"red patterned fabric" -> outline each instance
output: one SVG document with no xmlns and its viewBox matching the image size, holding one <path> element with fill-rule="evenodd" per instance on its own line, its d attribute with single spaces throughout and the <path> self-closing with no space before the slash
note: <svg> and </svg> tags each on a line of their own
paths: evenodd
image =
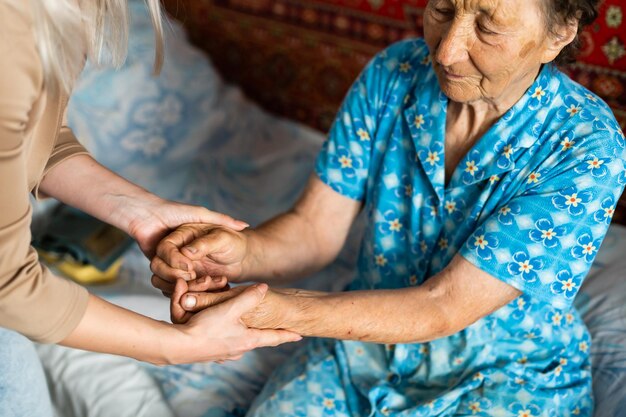
<svg viewBox="0 0 626 417">
<path fill-rule="evenodd" d="M 422 35 L 422 13 L 428 0 L 167 0 L 166 6 L 186 23 L 194 42 L 209 52 L 217 66 L 228 80 L 242 86 L 248 95 L 273 112 L 301 121 L 321 130 L 327 129 L 345 92 L 362 67 L 373 54 L 387 45 L 402 38 Z M 565 70 L 576 80 L 597 93 L 611 105 L 622 126 L 626 128 L 626 8 L 623 0 L 603 0 L 598 20 L 581 35 L 583 46 L 579 61 Z"/>
<path fill-rule="evenodd" d="M 626 2 L 622 0 L 604 0 L 600 7 L 598 19 L 581 34 L 582 47 L 577 62 L 569 67 L 567 71 L 573 79 L 595 92 L 611 105 L 623 129 L 626 129 Z"/>
<path fill-rule="evenodd" d="M 391 43 L 406 37 L 423 35 L 422 16 L 427 0 L 164 0 L 166 8 L 185 24 L 194 43 L 208 52 L 214 63 L 226 80 L 242 87 L 246 94 L 268 110 L 280 115 L 297 120 L 323 131 L 328 129 L 345 93 L 362 68 L 375 53 Z M 577 62 L 565 69 L 572 78 L 595 92 L 610 104 L 622 127 L 626 128 L 626 0 L 603 0 L 598 19 L 582 35 L 582 52 Z"/>
<path fill-rule="evenodd" d="M 626 71 L 626 3 L 622 0 L 604 0 L 601 4 L 599 11 L 599 17 L 592 25 L 585 30 L 582 36 L 583 43 L 578 61 L 584 63 L 602 67 L 611 68 L 620 71 Z"/>
</svg>

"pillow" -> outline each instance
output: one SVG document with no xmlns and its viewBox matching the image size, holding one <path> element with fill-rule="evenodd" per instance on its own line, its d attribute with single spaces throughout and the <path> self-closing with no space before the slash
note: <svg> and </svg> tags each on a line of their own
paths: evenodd
<svg viewBox="0 0 626 417">
<path fill-rule="evenodd" d="M 190 171 L 191 162 L 202 144 L 222 122 L 223 112 L 216 111 L 222 86 L 220 79 L 201 52 L 189 45 L 181 27 L 175 22 L 165 24 L 165 58 L 162 73 L 157 77 L 152 76 L 154 49 L 153 29 L 144 1 L 133 0 L 129 2 L 132 19 L 128 58 L 122 69 L 98 69 L 88 64 L 77 83 L 68 106 L 68 123 L 81 143 L 86 146 L 99 162 L 128 179 L 166 198 L 180 199 Z"/>
</svg>

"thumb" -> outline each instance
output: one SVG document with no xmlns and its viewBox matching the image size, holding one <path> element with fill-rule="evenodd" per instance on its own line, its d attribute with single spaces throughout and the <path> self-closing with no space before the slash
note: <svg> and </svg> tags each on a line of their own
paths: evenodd
<svg viewBox="0 0 626 417">
<path fill-rule="evenodd" d="M 181 299 L 188 289 L 187 283 L 182 279 L 177 279 L 176 282 L 173 294 L 172 294 L 170 302 L 170 314 L 172 323 L 179 324 L 186 323 L 193 314 L 186 311 L 181 304 Z"/>
<path fill-rule="evenodd" d="M 240 231 L 250 226 L 249 224 L 240 220 L 235 219 L 228 215 L 212 211 L 207 209 L 203 207 L 197 207 L 197 210 L 191 218 L 190 222 L 204 223 L 208 223 L 215 224 L 227 227 L 237 231 Z"/>
<path fill-rule="evenodd" d="M 198 312 L 207 308 L 220 304 L 233 298 L 242 293 L 245 287 L 236 287 L 225 291 L 219 291 L 215 292 L 211 291 L 205 292 L 187 292 L 181 299 L 181 304 L 185 310 L 193 312 Z"/>
</svg>

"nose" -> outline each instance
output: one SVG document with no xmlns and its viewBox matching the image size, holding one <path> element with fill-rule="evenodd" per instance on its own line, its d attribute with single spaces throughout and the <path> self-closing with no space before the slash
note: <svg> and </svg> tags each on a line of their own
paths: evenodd
<svg viewBox="0 0 626 417">
<path fill-rule="evenodd" d="M 457 63 L 465 61 L 468 57 L 470 38 L 470 33 L 464 28 L 463 24 L 455 19 L 450 25 L 447 31 L 443 34 L 438 46 L 437 49 L 435 58 L 437 63 L 445 67 L 449 67 Z"/>
</svg>

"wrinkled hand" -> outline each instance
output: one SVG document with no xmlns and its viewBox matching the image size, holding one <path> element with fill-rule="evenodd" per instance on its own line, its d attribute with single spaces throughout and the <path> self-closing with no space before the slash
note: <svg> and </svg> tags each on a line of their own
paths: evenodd
<svg viewBox="0 0 626 417">
<path fill-rule="evenodd" d="M 224 214 L 211 211 L 203 207 L 187 205 L 160 199 L 140 202 L 141 207 L 127 210 L 138 214 L 130 221 L 128 232 L 138 243 L 144 254 L 150 259 L 154 256 L 158 243 L 173 230 L 185 223 L 209 223 L 240 231 L 247 227 L 247 224 Z"/>
<path fill-rule="evenodd" d="M 269 288 L 264 298 L 259 304 L 242 315 L 241 319 L 249 328 L 264 329 L 291 329 L 296 325 L 295 321 L 297 309 L 306 309 L 307 303 L 313 301 L 314 297 L 322 296 L 326 293 L 321 292 L 293 289 L 283 289 Z M 198 314 L 205 309 L 220 305 L 248 290 L 251 287 L 242 285 L 219 292 L 196 292 L 190 291 L 177 298 L 177 303 L 172 298 L 172 318 L 187 320 L 194 314 Z M 196 289 L 202 288 L 198 286 Z"/>
<path fill-rule="evenodd" d="M 182 323 L 186 322 L 192 318 L 195 314 L 199 314 L 208 308 L 213 308 L 237 297 L 251 288 L 251 286 L 243 285 L 220 292 L 187 292 L 184 294 L 175 293 L 171 299 L 171 316 L 173 322 Z M 247 327 L 259 329 L 281 329 L 284 324 L 283 315 L 284 312 L 280 305 L 280 296 L 277 292 L 268 289 L 263 299 L 253 308 L 241 315 L 241 319 Z"/>
<path fill-rule="evenodd" d="M 264 283 L 244 288 L 239 287 L 220 303 L 212 306 L 194 314 L 187 312 L 181 308 L 181 298 L 188 290 L 187 283 L 183 280 L 178 280 L 171 298 L 171 305 L 172 321 L 179 324 L 180 329 L 189 336 L 190 340 L 181 347 L 181 352 L 173 352 L 173 356 L 180 355 L 191 356 L 200 355 L 202 361 L 212 361 L 235 360 L 248 351 L 256 348 L 268 346 L 275 346 L 288 342 L 293 342 L 301 340 L 301 336 L 285 330 L 263 330 L 248 328 L 243 321 L 243 317 L 258 308 L 264 301 L 268 287 Z M 194 350 L 191 354 L 185 350 Z"/>
<path fill-rule="evenodd" d="M 172 294 L 176 280 L 181 279 L 190 282 L 190 291 L 209 291 L 222 288 L 226 285 L 226 279 L 237 282 L 242 274 L 244 261 L 248 252 L 247 236 L 243 233 L 214 224 L 196 224 L 184 224 L 163 239 L 158 246 L 150 267 L 153 273 L 152 284 L 166 295 Z M 191 281 L 196 279 L 201 282 Z"/>
</svg>

